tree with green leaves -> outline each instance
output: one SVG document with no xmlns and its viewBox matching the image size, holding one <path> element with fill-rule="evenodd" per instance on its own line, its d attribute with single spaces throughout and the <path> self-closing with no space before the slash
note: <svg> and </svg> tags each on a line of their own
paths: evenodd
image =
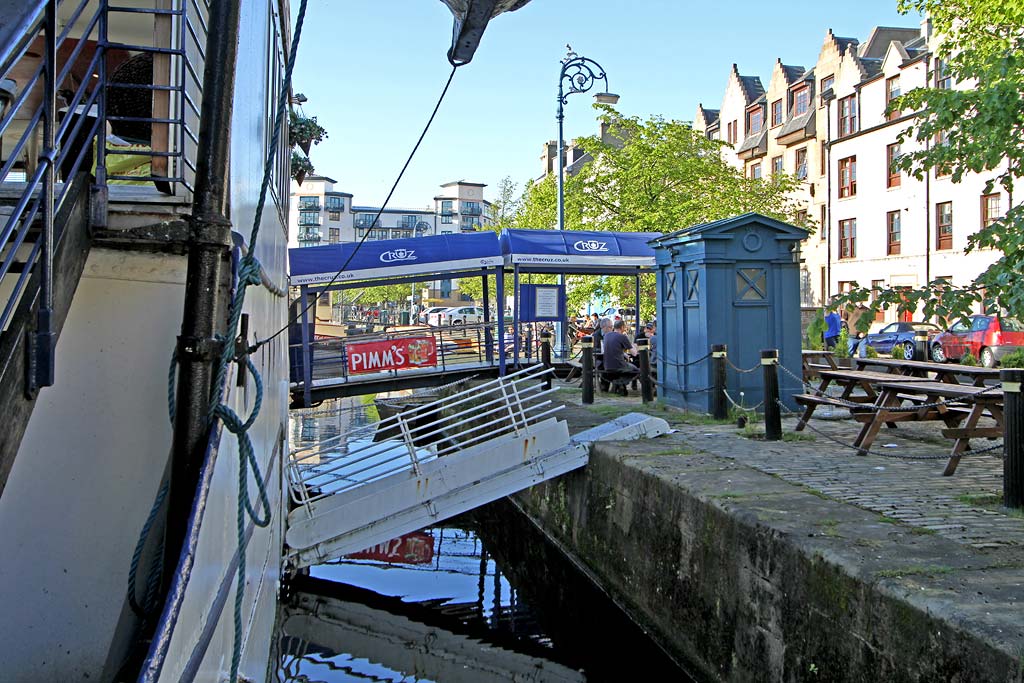
<svg viewBox="0 0 1024 683">
<path fill-rule="evenodd" d="M 898 166 L 919 178 L 935 167 L 951 173 L 953 182 L 959 182 L 967 173 L 990 174 L 985 192 L 999 186 L 1012 197 L 1015 181 L 1024 171 L 1024 105 L 1024 3 L 1020 0 L 900 0 L 899 9 L 905 13 L 913 11 L 927 15 L 941 41 L 933 62 L 957 83 L 972 85 L 966 89 L 917 88 L 896 99 L 889 107 L 894 111 L 914 110 L 919 114 L 900 139 L 920 142 L 920 149 L 902 155 Z M 925 316 L 951 321 L 968 315 L 979 302 L 988 312 L 1003 308 L 1018 316 L 1024 311 L 1024 207 L 1012 205 L 1004 217 L 969 237 L 968 249 L 997 248 L 1003 255 L 967 286 L 955 286 L 939 279 L 917 289 L 856 289 L 839 300 L 845 304 L 866 303 L 874 310 L 895 305 L 901 312 L 922 310 Z M 873 316 L 864 315 L 860 326 L 864 332 Z M 940 138 L 943 144 L 925 144 Z"/>
<path fill-rule="evenodd" d="M 790 197 L 800 182 L 794 177 L 780 173 L 760 180 L 745 177 L 742 171 L 724 161 L 720 152 L 724 142 L 711 140 L 688 123 L 656 116 L 646 119 L 625 116 L 608 105 L 595 105 L 606 134 L 576 140 L 592 159 L 565 179 L 565 229 L 619 232 L 667 232 L 752 211 L 792 222 L 800 207 Z M 527 184 L 513 226 L 525 228 L 555 228 L 557 192 L 553 175 Z M 569 310 L 585 307 L 588 302 L 603 298 L 628 304 L 634 300 L 633 278 L 572 276 L 568 288 Z M 642 278 L 641 317 L 650 319 L 655 309 L 654 278 L 649 275 Z"/>
</svg>

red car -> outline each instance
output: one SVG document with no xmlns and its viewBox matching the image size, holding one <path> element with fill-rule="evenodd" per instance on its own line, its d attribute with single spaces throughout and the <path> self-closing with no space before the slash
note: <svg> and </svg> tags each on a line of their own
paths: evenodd
<svg viewBox="0 0 1024 683">
<path fill-rule="evenodd" d="M 930 354 L 932 359 L 937 362 L 955 361 L 969 353 L 979 360 L 986 367 L 995 367 L 1004 355 L 1024 347 L 1024 324 L 1014 318 L 984 315 L 973 315 L 966 321 L 957 321 L 947 330 L 938 335 L 931 340 Z"/>
</svg>

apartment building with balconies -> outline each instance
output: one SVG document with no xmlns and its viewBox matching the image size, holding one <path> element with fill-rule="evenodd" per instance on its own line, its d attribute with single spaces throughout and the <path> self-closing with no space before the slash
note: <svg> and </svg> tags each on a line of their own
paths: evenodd
<svg viewBox="0 0 1024 683">
<path fill-rule="evenodd" d="M 336 181 L 326 176 L 315 175 L 306 177 L 301 185 L 293 181 L 291 185 L 289 221 L 289 247 L 315 246 L 354 240 L 353 216 L 351 209 L 352 194 L 335 190 Z"/>
<path fill-rule="evenodd" d="M 472 232 L 493 224 L 492 204 L 483 198 L 483 189 L 488 185 L 460 180 L 441 185 L 441 193 L 434 197 L 434 212 L 437 216 L 438 234 L 453 234 L 463 232 Z"/>
</svg>

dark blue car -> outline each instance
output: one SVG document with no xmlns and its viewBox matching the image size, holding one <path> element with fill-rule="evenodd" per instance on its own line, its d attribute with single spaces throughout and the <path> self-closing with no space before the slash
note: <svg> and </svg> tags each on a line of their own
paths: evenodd
<svg viewBox="0 0 1024 683">
<path fill-rule="evenodd" d="M 923 322 L 896 322 L 888 324 L 876 333 L 869 334 L 860 339 L 851 339 L 851 354 L 855 354 L 859 357 L 866 357 L 868 346 L 880 354 L 891 354 L 894 346 L 902 343 L 904 352 L 903 359 L 912 360 L 914 348 L 914 331 L 927 331 L 929 338 L 941 332 L 941 328 L 931 323 Z"/>
</svg>

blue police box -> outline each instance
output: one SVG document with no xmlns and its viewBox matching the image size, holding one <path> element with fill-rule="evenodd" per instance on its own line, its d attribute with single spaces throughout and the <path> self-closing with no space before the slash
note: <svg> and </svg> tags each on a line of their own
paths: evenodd
<svg viewBox="0 0 1024 683">
<path fill-rule="evenodd" d="M 688 227 L 652 240 L 657 267 L 658 327 L 658 372 L 660 397 L 669 404 L 709 413 L 711 406 L 712 363 L 708 355 L 712 344 L 726 344 L 730 363 L 726 388 L 732 400 L 751 408 L 763 402 L 763 376 L 759 366 L 761 349 L 779 349 L 780 363 L 798 375 L 801 371 L 800 260 L 799 243 L 808 236 L 807 230 L 755 213 Z M 796 408 L 791 396 L 800 391 L 800 384 L 786 373 L 779 370 L 780 395 L 787 407 Z M 736 369 L 758 368 L 751 372 L 741 372 Z"/>
</svg>

